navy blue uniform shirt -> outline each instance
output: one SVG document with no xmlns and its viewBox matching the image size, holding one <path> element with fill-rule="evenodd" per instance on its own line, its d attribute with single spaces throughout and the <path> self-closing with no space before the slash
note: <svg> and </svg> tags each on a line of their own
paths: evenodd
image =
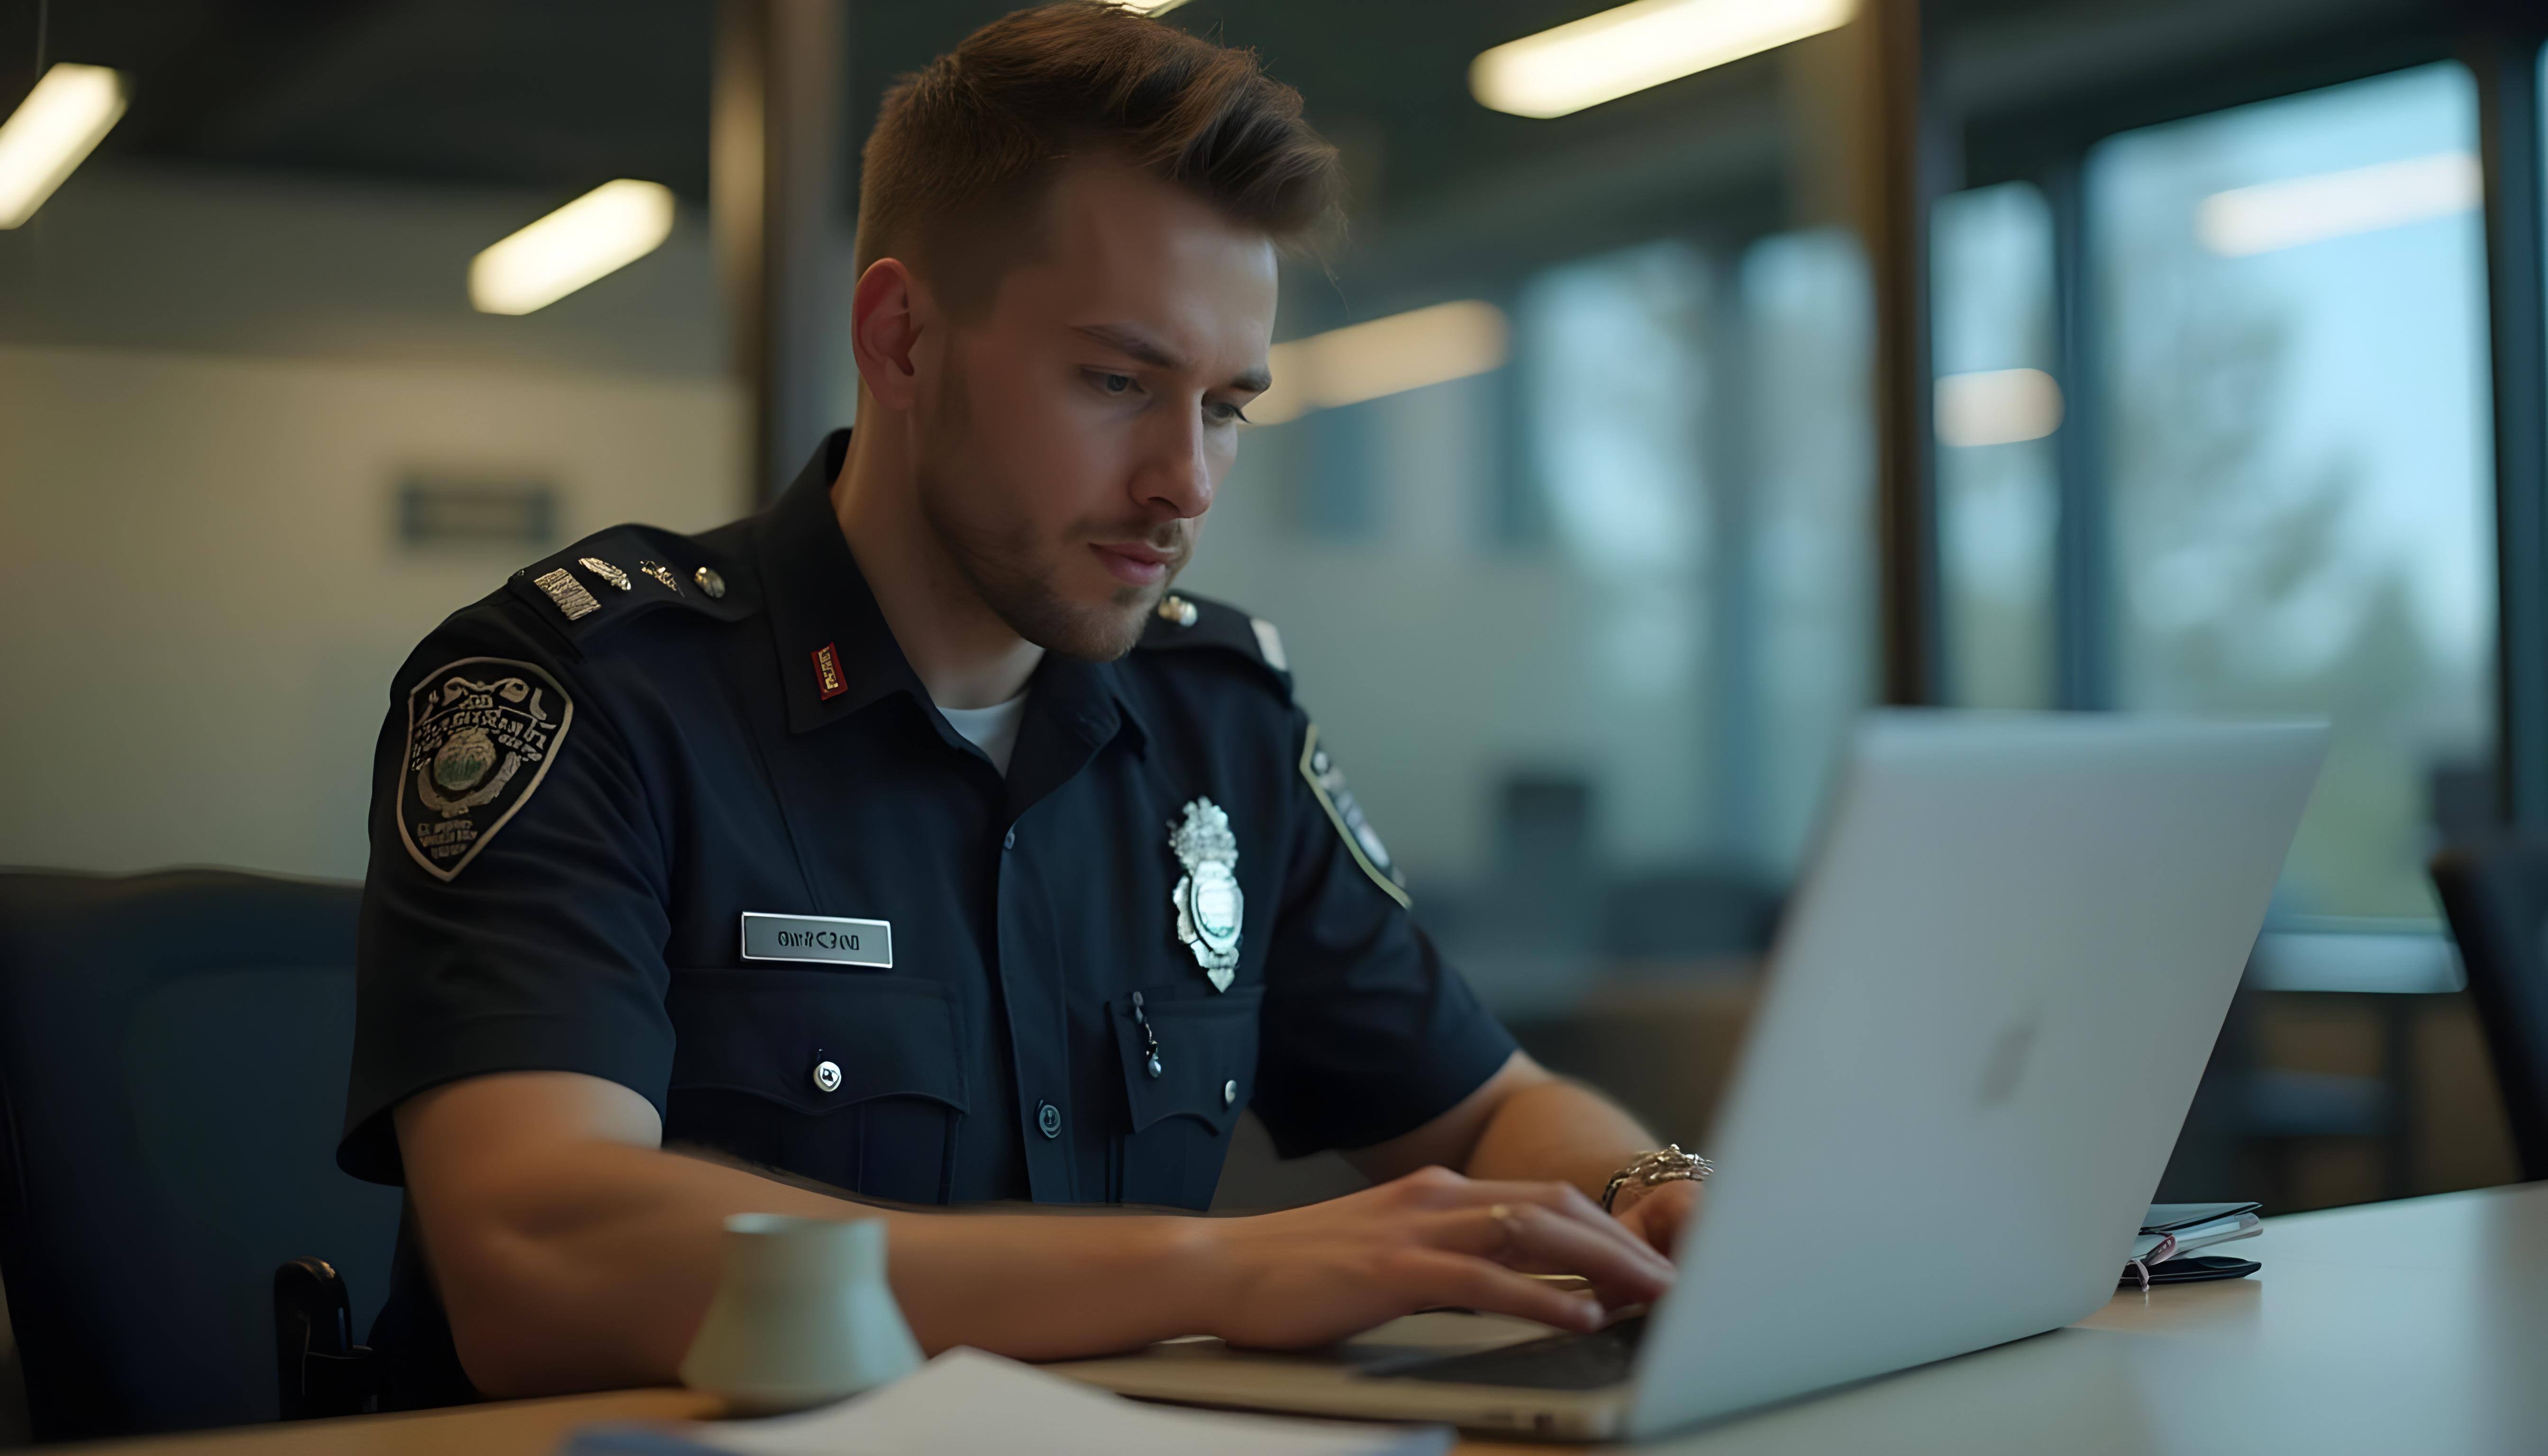
<svg viewBox="0 0 2548 1456">
<path fill-rule="evenodd" d="M 340 1165 L 360 1178 L 402 1181 L 392 1109 L 432 1085 L 506 1070 L 571 1070 L 626 1085 L 660 1110 L 666 1142 L 701 1145 L 869 1196 L 933 1205 L 1002 1200 L 1207 1207 L 1237 1116 L 1252 1106 L 1285 1155 L 1377 1143 L 1442 1114 L 1500 1068 L 1514 1045 L 1411 921 L 1397 875 L 1291 689 L 1273 628 L 1220 603 L 1173 596 L 1127 659 L 1098 664 L 1047 656 L 1037 670 L 1007 775 L 950 727 L 901 654 L 840 532 L 828 495 L 849 444 L 840 430 L 767 512 L 694 537 L 630 525 L 589 537 L 444 621 L 400 670 L 379 747 L 358 957 L 358 1025 Z M 432 1404 L 470 1397 L 413 1237 L 411 1211 L 376 1342 L 389 1362 L 391 1405 Z"/>
</svg>

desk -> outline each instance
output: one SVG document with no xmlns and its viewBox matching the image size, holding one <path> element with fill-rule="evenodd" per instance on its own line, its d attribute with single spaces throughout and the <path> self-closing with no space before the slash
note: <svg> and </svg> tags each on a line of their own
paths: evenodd
<svg viewBox="0 0 2548 1456">
<path fill-rule="evenodd" d="M 2548 1183 L 2274 1218 L 2261 1238 L 2240 1246 L 2267 1266 L 2251 1279 L 2122 1294 L 2079 1325 L 1698 1430 L 1641 1450 L 1704 1456 L 1908 1451 L 2115 1453 L 2476 1452 L 2548 1451 Z M 655 1390 L 228 1431 L 85 1448 L 90 1456 L 546 1456 L 564 1431 L 589 1420 L 674 1418 L 709 1413 L 713 1400 L 686 1392 Z M 1467 1454 L 1546 1452 L 1548 1447 L 1469 1442 Z"/>
</svg>

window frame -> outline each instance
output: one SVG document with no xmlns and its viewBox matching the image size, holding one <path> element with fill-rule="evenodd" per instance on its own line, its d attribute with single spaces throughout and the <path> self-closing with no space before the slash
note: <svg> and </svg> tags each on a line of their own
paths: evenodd
<svg viewBox="0 0 2548 1456">
<path fill-rule="evenodd" d="M 2066 411 L 2055 441 L 2054 702 L 2065 709 L 2110 709 L 2115 699 L 2101 327 L 2094 278 L 2094 222 L 2086 186 L 2087 155 L 2118 134 L 2456 59 L 2477 82 L 2483 174 L 2498 581 L 2496 792 L 2501 823 L 2525 830 L 2548 830 L 2548 221 L 2543 221 L 2542 55 L 2548 52 L 2548 20 L 2505 19 L 2492 24 L 2404 15 L 2342 34 L 2277 37 L 2227 50 L 2192 70 L 2146 68 L 2109 76 L 2095 90 L 2050 103 L 1941 117 L 1958 151 L 1951 169 L 1956 190 L 2026 180 L 2044 191 L 2052 219 L 2054 354 Z M 1943 609 L 1944 584 L 1932 579 L 1927 610 L 1933 617 Z M 1953 682 L 1952 664 L 1942 664 L 1935 682 Z"/>
</svg>

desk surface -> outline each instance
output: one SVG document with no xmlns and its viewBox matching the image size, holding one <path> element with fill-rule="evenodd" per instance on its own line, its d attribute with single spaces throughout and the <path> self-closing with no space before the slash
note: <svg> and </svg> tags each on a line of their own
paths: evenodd
<svg viewBox="0 0 2548 1456">
<path fill-rule="evenodd" d="M 2264 1236 L 2238 1247 L 2266 1264 L 2251 1279 L 2123 1294 L 2079 1325 L 1702 1429 L 1642 1450 L 1702 1455 L 1901 1451 L 2127 1453 L 2338 1451 L 2536 1452 L 2548 1448 L 2548 1183 L 2270 1219 Z M 228 1431 L 85 1448 L 94 1456 L 228 1456 L 232 1453 L 339 1453 L 343 1456 L 547 1456 L 565 1431 L 592 1420 L 673 1418 L 710 1413 L 714 1400 L 684 1391 L 655 1390 Z M 1545 1451 L 1550 1448 L 1467 1443 L 1464 1453 Z"/>
</svg>

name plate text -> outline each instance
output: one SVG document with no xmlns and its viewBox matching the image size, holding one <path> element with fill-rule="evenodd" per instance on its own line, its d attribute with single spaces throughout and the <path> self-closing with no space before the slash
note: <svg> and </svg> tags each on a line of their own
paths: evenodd
<svg viewBox="0 0 2548 1456">
<path fill-rule="evenodd" d="M 744 960 L 807 961 L 890 968 L 893 963 L 889 921 L 744 912 L 741 917 L 741 956 Z"/>
</svg>

